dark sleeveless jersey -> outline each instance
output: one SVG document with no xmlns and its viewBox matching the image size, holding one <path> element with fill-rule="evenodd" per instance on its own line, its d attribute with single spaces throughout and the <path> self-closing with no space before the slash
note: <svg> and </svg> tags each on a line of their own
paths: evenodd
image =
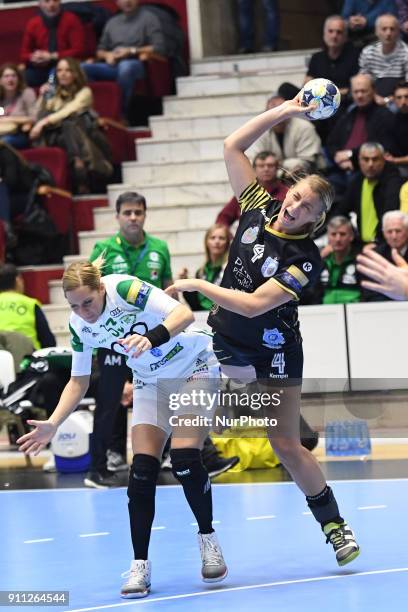
<svg viewBox="0 0 408 612">
<path fill-rule="evenodd" d="M 244 190 L 239 200 L 242 212 L 239 225 L 230 249 L 229 258 L 221 283 L 222 287 L 253 293 L 259 286 L 271 279 L 292 296 L 292 300 L 263 314 L 253 318 L 248 318 L 225 309 L 214 304 L 209 316 L 208 321 L 214 332 L 221 335 L 233 345 L 270 356 L 272 350 L 281 349 L 294 342 L 301 342 L 298 320 L 297 303 L 303 288 L 315 281 L 319 276 L 322 264 L 318 248 L 308 235 L 290 235 L 278 232 L 270 227 L 270 221 L 279 211 L 281 203 L 271 198 L 264 188 L 256 180 Z"/>
</svg>

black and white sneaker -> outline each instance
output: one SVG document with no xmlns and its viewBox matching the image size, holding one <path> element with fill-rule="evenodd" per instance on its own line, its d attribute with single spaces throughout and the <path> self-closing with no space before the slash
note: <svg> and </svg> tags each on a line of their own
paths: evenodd
<svg viewBox="0 0 408 612">
<path fill-rule="evenodd" d="M 205 466 L 211 479 L 227 471 L 236 465 L 240 460 L 238 456 L 226 457 L 215 455 L 205 462 Z"/>
<path fill-rule="evenodd" d="M 131 567 L 127 581 L 123 585 L 121 589 L 121 598 L 141 598 L 145 597 L 149 594 L 151 585 L 151 562 L 148 560 L 131 560 Z"/>
<path fill-rule="evenodd" d="M 102 489 L 123 486 L 123 482 L 119 479 L 117 474 L 114 472 L 110 472 L 106 471 L 104 472 L 88 472 L 86 476 L 83 481 L 85 486 L 92 488 Z"/>
<path fill-rule="evenodd" d="M 326 543 L 331 543 L 335 552 L 338 565 L 343 566 L 354 560 L 360 553 L 360 549 L 355 539 L 353 531 L 348 527 L 347 523 L 338 524 L 338 523 L 331 522 L 324 526 L 323 531 L 326 536 Z"/>
</svg>

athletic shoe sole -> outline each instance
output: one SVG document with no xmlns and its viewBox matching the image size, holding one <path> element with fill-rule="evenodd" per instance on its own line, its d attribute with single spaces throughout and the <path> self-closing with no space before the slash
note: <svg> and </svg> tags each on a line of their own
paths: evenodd
<svg viewBox="0 0 408 612">
<path fill-rule="evenodd" d="M 341 566 L 347 565 L 347 564 L 351 562 L 358 557 L 360 553 L 360 549 L 357 549 L 357 550 L 350 554 L 349 556 L 344 559 L 340 561 L 338 561 L 338 565 Z"/>
<path fill-rule="evenodd" d="M 138 599 L 146 597 L 150 592 L 150 585 L 149 587 L 145 592 L 139 593 L 121 593 L 121 598 L 128 599 Z"/>
<path fill-rule="evenodd" d="M 224 580 L 227 577 L 228 573 L 228 569 L 226 569 L 225 573 L 222 575 L 218 577 L 214 578 L 206 578 L 202 577 L 202 580 L 207 583 L 211 583 L 220 582 Z"/>
</svg>

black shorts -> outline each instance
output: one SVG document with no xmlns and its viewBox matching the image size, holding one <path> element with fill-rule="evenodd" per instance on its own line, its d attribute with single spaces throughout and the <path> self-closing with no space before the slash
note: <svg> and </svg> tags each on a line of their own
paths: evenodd
<svg viewBox="0 0 408 612">
<path fill-rule="evenodd" d="M 301 384 L 303 372 L 303 351 L 301 342 L 293 342 L 289 345 L 284 345 L 278 349 L 268 349 L 267 354 L 264 350 L 258 351 L 237 346 L 231 343 L 228 338 L 215 332 L 213 339 L 213 345 L 214 351 L 221 365 L 238 366 L 243 367 L 252 365 L 255 370 L 257 379 L 261 379 L 285 383 L 289 385 L 294 385 Z"/>
</svg>

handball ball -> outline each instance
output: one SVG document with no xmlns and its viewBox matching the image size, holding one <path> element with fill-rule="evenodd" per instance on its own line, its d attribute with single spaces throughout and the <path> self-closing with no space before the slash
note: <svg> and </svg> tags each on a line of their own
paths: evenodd
<svg viewBox="0 0 408 612">
<path fill-rule="evenodd" d="M 302 97 L 302 104 L 306 106 L 312 103 L 316 103 L 318 105 L 316 109 L 306 114 L 306 116 L 313 120 L 327 119 L 333 115 L 338 110 L 341 100 L 341 95 L 336 85 L 330 80 L 322 78 L 317 78 L 311 80 L 305 84 L 301 91 Z"/>
</svg>

